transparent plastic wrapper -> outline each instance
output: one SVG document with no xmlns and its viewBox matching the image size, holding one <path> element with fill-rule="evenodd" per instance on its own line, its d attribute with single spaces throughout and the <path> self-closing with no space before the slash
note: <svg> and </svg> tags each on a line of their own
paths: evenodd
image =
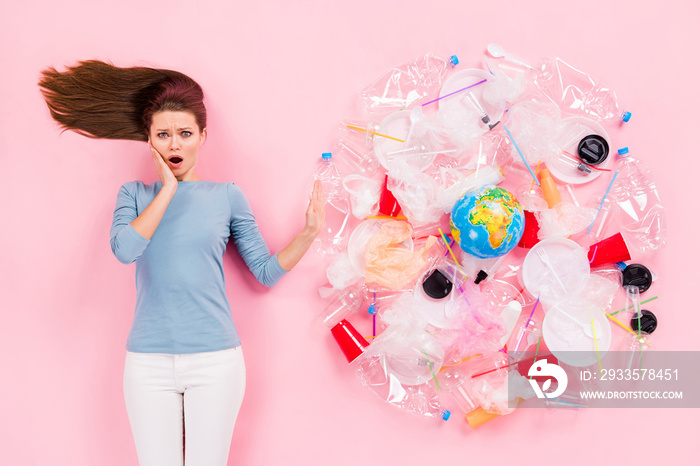
<svg viewBox="0 0 700 466">
<path fill-rule="evenodd" d="M 382 356 L 362 356 L 359 360 L 356 367 L 356 373 L 362 384 L 384 401 L 398 408 L 414 414 L 445 420 L 449 417 L 449 412 L 440 407 L 439 398 L 436 390 L 430 382 L 418 385 L 404 385 L 387 369 L 386 358 Z"/>
<path fill-rule="evenodd" d="M 496 351 L 502 347 L 501 340 L 506 331 L 505 324 L 500 315 L 500 310 L 491 304 L 491 296 L 480 291 L 478 286 L 470 282 L 459 282 L 460 279 L 453 276 L 453 280 L 457 281 L 459 287 L 455 295 L 456 312 L 457 317 L 451 329 L 444 330 L 437 336 L 444 348 L 449 349 L 450 356 L 454 359 L 449 362 L 455 362 L 471 355 Z"/>
<path fill-rule="evenodd" d="M 621 286 L 621 276 L 620 272 L 614 269 L 609 269 L 595 272 L 590 275 L 585 288 L 579 295 L 596 306 L 601 309 L 606 309 L 610 307 L 617 293 Z"/>
<path fill-rule="evenodd" d="M 338 168 L 340 175 L 344 177 L 351 174 L 357 174 L 370 178 L 379 172 L 380 164 L 373 152 L 365 147 L 361 148 L 349 142 L 341 140 L 337 144 L 334 155 L 338 162 Z"/>
<path fill-rule="evenodd" d="M 357 218 L 361 219 L 372 215 L 376 215 L 379 210 L 379 201 L 383 182 L 356 174 L 352 174 L 345 177 L 342 182 L 345 189 L 349 194 L 352 214 Z"/>
<path fill-rule="evenodd" d="M 326 270 L 326 274 L 330 284 L 336 289 L 343 289 L 358 282 L 364 276 L 353 267 L 348 254 L 346 250 L 333 259 Z"/>
<path fill-rule="evenodd" d="M 429 261 L 432 247 L 437 243 L 437 238 L 430 235 L 420 251 L 412 252 L 401 246 L 404 241 L 410 239 L 412 235 L 412 228 L 407 222 L 390 221 L 381 225 L 381 230 L 368 239 L 365 255 L 365 280 L 392 289 L 401 289 L 418 276 Z"/>
<path fill-rule="evenodd" d="M 561 152 L 556 140 L 559 124 L 561 120 L 561 112 L 556 105 L 544 102 L 526 101 L 514 105 L 508 112 L 508 128 L 520 151 L 531 166 L 536 166 L 539 161 L 545 163 L 550 159 L 558 156 Z M 523 162 L 514 146 L 511 151 L 511 155 L 516 162 Z"/>
<path fill-rule="evenodd" d="M 405 64 L 392 68 L 359 93 L 361 102 L 366 111 L 371 114 L 386 113 L 408 107 L 427 96 L 437 92 L 449 70 L 456 64 L 456 58 L 442 58 L 432 53 L 429 53 L 421 57 L 416 58 Z"/>
<path fill-rule="evenodd" d="M 575 68 L 557 57 L 553 59 L 546 60 L 539 64 L 536 71 L 533 75 L 533 82 L 543 95 L 559 107 L 564 113 L 589 117 L 599 121 L 612 120 L 620 118 L 622 114 L 618 104 L 618 100 L 615 92 L 594 80 L 584 72 Z"/>
<path fill-rule="evenodd" d="M 495 79 L 484 88 L 482 95 L 485 101 L 490 103 L 495 106 L 503 106 L 505 111 L 506 104 L 517 102 L 525 92 L 528 84 L 527 79 L 526 68 L 519 66 L 509 66 L 510 75 L 503 71 L 501 64 L 506 64 L 485 56 L 485 63 L 488 69 L 493 75 Z"/>
<path fill-rule="evenodd" d="M 401 206 L 402 211 L 412 225 L 420 226 L 434 223 L 440 219 L 444 212 L 440 204 L 440 200 L 443 189 L 433 178 L 426 174 L 407 166 L 395 167 L 390 172 L 387 186 Z"/>
<path fill-rule="evenodd" d="M 666 231 L 665 210 L 661 202 L 655 181 L 647 167 L 638 160 L 629 157 L 622 160 L 618 167 L 618 175 L 616 181 L 611 190 L 611 196 L 617 206 L 621 231 L 629 247 L 639 255 L 644 255 L 655 252 L 664 246 L 666 241 Z"/>
<path fill-rule="evenodd" d="M 579 206 L 566 202 L 561 202 L 553 208 L 544 210 L 537 213 L 537 217 L 540 228 L 538 234 L 538 238 L 543 239 L 554 236 L 567 237 L 581 232 L 587 229 L 595 218 L 596 210 L 592 208 Z"/>
<path fill-rule="evenodd" d="M 454 205 L 467 191 L 485 185 L 497 185 L 505 179 L 503 173 L 498 169 L 488 165 L 480 167 L 472 173 L 459 179 L 451 185 L 443 189 L 439 197 L 439 203 L 442 210 L 445 214 L 451 212 Z"/>
<path fill-rule="evenodd" d="M 527 399 L 535 395 L 527 380 L 515 371 L 509 371 L 508 364 L 508 357 L 499 351 L 466 363 L 470 366 L 471 383 L 469 384 L 471 399 L 478 404 L 487 412 L 495 414 L 504 415 L 512 413 L 516 408 L 508 406 L 516 403 L 509 403 L 519 398 Z"/>
</svg>

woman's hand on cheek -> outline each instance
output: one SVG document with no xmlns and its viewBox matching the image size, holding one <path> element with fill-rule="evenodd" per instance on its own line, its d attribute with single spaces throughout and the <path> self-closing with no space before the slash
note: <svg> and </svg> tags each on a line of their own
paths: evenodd
<svg viewBox="0 0 700 466">
<path fill-rule="evenodd" d="M 163 158 L 155 148 L 149 143 L 149 147 L 151 151 L 152 156 L 156 171 L 162 183 L 164 188 L 173 188 L 177 189 L 177 180 L 171 170 L 165 162 Z"/>
</svg>

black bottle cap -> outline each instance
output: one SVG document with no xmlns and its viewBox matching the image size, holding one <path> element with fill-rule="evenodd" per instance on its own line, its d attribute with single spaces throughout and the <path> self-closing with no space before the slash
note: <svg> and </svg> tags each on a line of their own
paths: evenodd
<svg viewBox="0 0 700 466">
<path fill-rule="evenodd" d="M 442 299 L 448 296 L 452 289 L 452 284 L 439 270 L 434 270 L 423 282 L 422 286 L 425 293 L 430 297 L 436 299 Z"/>
<path fill-rule="evenodd" d="M 488 273 L 483 270 L 480 270 L 477 275 L 474 281 L 475 284 L 479 284 L 488 277 Z"/>
<path fill-rule="evenodd" d="M 650 334 L 654 332 L 657 327 L 658 322 L 656 317 L 651 311 L 645 310 L 640 311 L 642 314 L 641 319 L 634 317 L 631 320 L 631 327 L 635 332 L 639 332 L 640 319 L 641 321 L 641 331 Z"/>
<path fill-rule="evenodd" d="M 589 165 L 597 165 L 603 162 L 608 157 L 609 151 L 609 146 L 607 142 L 603 137 L 594 134 L 584 137 L 579 143 L 577 151 L 579 158 Z"/>
<path fill-rule="evenodd" d="M 638 287 L 640 293 L 643 293 L 648 290 L 652 283 L 652 274 L 648 268 L 640 264 L 629 264 L 623 271 L 623 286 L 628 286 L 630 285 Z"/>
</svg>

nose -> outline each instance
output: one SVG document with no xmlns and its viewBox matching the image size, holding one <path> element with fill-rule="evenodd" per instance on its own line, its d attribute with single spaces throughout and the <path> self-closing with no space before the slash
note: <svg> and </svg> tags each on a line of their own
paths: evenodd
<svg viewBox="0 0 700 466">
<path fill-rule="evenodd" d="M 170 137 L 170 142 L 169 147 L 170 145 L 170 150 L 176 151 L 180 149 L 180 145 L 177 137 L 172 137 L 171 139 Z"/>
</svg>

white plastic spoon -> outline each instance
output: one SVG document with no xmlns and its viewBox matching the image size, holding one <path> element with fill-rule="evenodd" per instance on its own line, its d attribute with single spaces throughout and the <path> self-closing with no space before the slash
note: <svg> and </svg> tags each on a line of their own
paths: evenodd
<svg viewBox="0 0 700 466">
<path fill-rule="evenodd" d="M 519 65 L 526 67 L 530 69 L 534 69 L 532 66 L 507 54 L 504 50 L 500 45 L 494 43 L 490 43 L 487 47 L 488 53 L 495 58 L 503 58 Z"/>
</svg>

